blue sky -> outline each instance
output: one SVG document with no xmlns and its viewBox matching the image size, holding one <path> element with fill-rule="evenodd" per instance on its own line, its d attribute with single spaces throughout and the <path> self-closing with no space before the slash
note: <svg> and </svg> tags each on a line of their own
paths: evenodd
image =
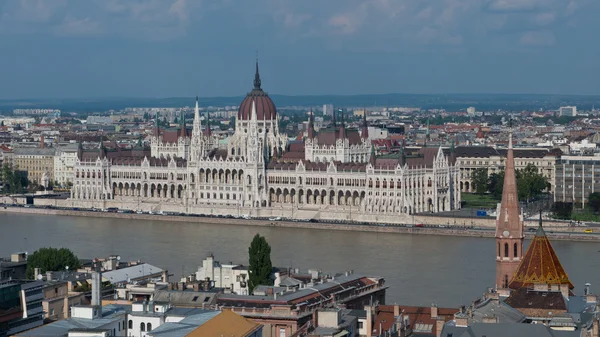
<svg viewBox="0 0 600 337">
<path fill-rule="evenodd" d="M 258 50 L 264 89 L 272 93 L 297 95 L 308 94 L 435 93 L 530 93 L 600 94 L 600 37 L 600 0 L 144 0 L 0 0 L 0 98 L 68 98 L 122 96 L 148 97 L 217 96 L 243 95 L 252 87 L 255 54 Z"/>
</svg>

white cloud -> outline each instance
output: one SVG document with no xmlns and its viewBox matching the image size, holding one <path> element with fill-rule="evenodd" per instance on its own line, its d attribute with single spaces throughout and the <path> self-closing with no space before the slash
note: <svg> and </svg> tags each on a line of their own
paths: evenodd
<svg viewBox="0 0 600 337">
<path fill-rule="evenodd" d="M 551 12 L 543 12 L 545 13 L 540 13 L 534 16 L 534 21 L 536 24 L 541 26 L 550 24 L 554 22 L 556 18 L 556 14 Z"/>
<path fill-rule="evenodd" d="M 545 46 L 551 46 L 555 44 L 555 37 L 551 32 L 547 31 L 528 31 L 521 35 L 519 42 L 521 45 L 528 46 L 542 47 Z"/>
</svg>

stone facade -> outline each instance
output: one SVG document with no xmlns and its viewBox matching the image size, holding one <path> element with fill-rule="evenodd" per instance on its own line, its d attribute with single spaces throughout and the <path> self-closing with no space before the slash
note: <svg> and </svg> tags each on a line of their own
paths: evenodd
<svg viewBox="0 0 600 337">
<path fill-rule="evenodd" d="M 211 134 L 208 125 L 203 132 L 197 105 L 191 136 L 182 125 L 177 138 L 156 128 L 153 138 L 151 156 L 107 156 L 102 149 L 94 160 L 84 159 L 76 161 L 71 200 L 86 205 L 91 201 L 98 201 L 100 207 L 106 207 L 107 201 L 116 201 L 123 205 L 137 204 L 136 209 L 151 209 L 155 211 L 171 208 L 181 210 L 186 213 L 213 213 L 214 208 L 225 209 L 232 215 L 240 215 L 240 209 L 266 209 L 278 210 L 293 217 L 296 210 L 309 209 L 319 212 L 331 211 L 380 215 L 407 214 L 444 211 L 460 208 L 459 167 L 455 165 L 453 156 L 439 148 L 425 148 L 415 156 L 407 158 L 403 154 L 394 158 L 376 158 L 372 150 L 367 162 L 365 152 L 371 148 L 369 139 L 360 136 L 357 130 L 347 130 L 343 127 L 323 132 L 321 137 L 332 140 L 341 154 L 330 157 L 325 156 L 314 161 L 306 159 L 306 151 L 321 135 L 314 135 L 300 144 L 294 144 L 296 152 L 292 152 L 286 136 L 279 133 L 278 117 L 273 103 L 260 87 L 260 79 L 257 71 L 254 89 L 241 104 L 236 120 L 235 134 L 221 147 L 217 138 Z"/>
</svg>

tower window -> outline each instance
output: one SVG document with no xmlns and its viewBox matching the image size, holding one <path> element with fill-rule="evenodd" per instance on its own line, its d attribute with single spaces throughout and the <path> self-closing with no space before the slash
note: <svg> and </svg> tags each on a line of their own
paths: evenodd
<svg viewBox="0 0 600 337">
<path fill-rule="evenodd" d="M 509 247 L 508 243 L 505 243 L 504 247 L 505 253 L 504 257 L 508 258 L 509 256 Z"/>
<path fill-rule="evenodd" d="M 516 258 L 518 255 L 518 248 L 517 243 L 514 243 L 514 253 L 513 257 Z"/>
</svg>

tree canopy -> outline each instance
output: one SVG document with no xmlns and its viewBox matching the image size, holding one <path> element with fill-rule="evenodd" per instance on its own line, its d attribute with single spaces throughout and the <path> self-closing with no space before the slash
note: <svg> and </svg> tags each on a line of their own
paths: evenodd
<svg viewBox="0 0 600 337">
<path fill-rule="evenodd" d="M 271 247 L 263 236 L 256 234 L 251 243 L 249 250 L 249 288 L 250 294 L 259 285 L 272 285 L 273 281 L 271 278 L 272 268 L 272 264 L 270 256 L 271 251 Z"/>
<path fill-rule="evenodd" d="M 538 195 L 539 195 L 550 185 L 546 177 L 539 173 L 537 167 L 532 164 L 528 164 L 523 170 L 516 170 L 516 174 L 518 193 L 518 198 L 522 201 L 529 200 Z M 489 192 L 497 199 L 501 199 L 504 180 L 504 171 L 496 173 L 489 174 L 487 186 Z"/>
<path fill-rule="evenodd" d="M 588 199 L 590 205 L 594 211 L 596 213 L 600 212 L 600 192 L 594 192 L 589 194 Z"/>
<path fill-rule="evenodd" d="M 552 209 L 554 216 L 559 219 L 567 219 L 565 220 L 571 219 L 571 217 L 573 209 L 573 203 L 561 202 L 555 202 Z"/>
<path fill-rule="evenodd" d="M 5 192 L 12 193 L 23 193 L 24 188 L 28 186 L 28 182 L 26 177 L 23 172 L 19 171 L 13 166 L 9 164 L 4 164 L 1 171 L 1 178 L 4 189 Z"/>
<path fill-rule="evenodd" d="M 36 251 L 27 258 L 27 268 L 26 277 L 32 279 L 34 276 L 34 272 L 35 268 L 40 268 L 42 273 L 49 271 L 63 271 L 68 266 L 71 270 L 75 270 L 81 266 L 80 262 L 76 255 L 70 250 L 66 248 L 62 248 L 58 249 L 49 247 L 50 248 L 41 248 Z"/>
<path fill-rule="evenodd" d="M 488 169 L 486 168 L 478 168 L 472 171 L 471 179 L 472 183 L 474 189 L 476 194 L 481 194 L 485 193 L 488 189 Z"/>
</svg>

